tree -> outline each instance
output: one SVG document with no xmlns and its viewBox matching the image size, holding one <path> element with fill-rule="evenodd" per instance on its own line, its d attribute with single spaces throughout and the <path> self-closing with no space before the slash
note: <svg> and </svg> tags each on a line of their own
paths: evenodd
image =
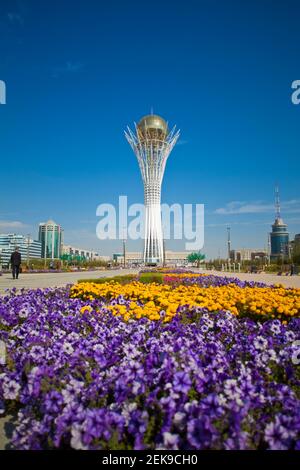
<svg viewBox="0 0 300 470">
<path fill-rule="evenodd" d="M 300 264 L 300 243 L 295 243 L 292 254 L 292 259 L 295 264 Z"/>
<path fill-rule="evenodd" d="M 202 255 L 200 251 L 199 252 L 195 252 L 191 253 L 187 256 L 187 261 L 190 263 L 197 263 L 197 267 L 199 268 L 201 261 L 203 261 L 205 259 L 205 255 L 203 253 Z"/>
</svg>

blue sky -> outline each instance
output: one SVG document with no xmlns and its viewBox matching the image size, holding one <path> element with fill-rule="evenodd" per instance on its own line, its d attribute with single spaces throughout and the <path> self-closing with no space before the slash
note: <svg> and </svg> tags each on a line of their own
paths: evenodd
<svg viewBox="0 0 300 470">
<path fill-rule="evenodd" d="M 65 228 L 65 242 L 96 249 L 105 255 L 120 249 L 120 242 L 102 242 L 96 239 L 96 207 L 102 202 L 117 203 L 119 195 L 127 194 L 129 203 L 143 202 L 143 189 L 137 162 L 123 134 L 125 126 L 138 120 L 152 109 L 181 129 L 181 136 L 168 161 L 163 184 L 162 201 L 166 203 L 205 203 L 205 252 L 208 257 L 226 254 L 226 225 L 231 225 L 233 247 L 264 247 L 274 215 L 274 186 L 277 181 L 280 186 L 283 218 L 288 223 L 291 236 L 300 231 L 299 139 L 300 107 L 291 103 L 291 82 L 300 78 L 300 4 L 296 1 L 249 0 L 163 1 L 96 2 L 91 0 L 77 1 L 0 0 L 0 79 L 5 81 L 7 89 L 7 105 L 0 105 L 0 232 L 30 233 L 37 237 L 37 224 L 51 217 Z M 172 249 L 183 249 L 183 244 L 173 241 L 166 246 Z M 141 249 L 141 242 L 128 242 L 129 249 Z"/>
</svg>

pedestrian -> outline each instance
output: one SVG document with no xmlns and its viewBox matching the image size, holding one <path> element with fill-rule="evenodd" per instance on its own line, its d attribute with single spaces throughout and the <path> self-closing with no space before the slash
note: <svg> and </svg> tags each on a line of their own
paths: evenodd
<svg viewBox="0 0 300 470">
<path fill-rule="evenodd" d="M 295 273 L 295 265 L 293 264 L 291 264 L 290 270 L 290 274 L 292 277 Z"/>
<path fill-rule="evenodd" d="M 15 251 L 11 254 L 10 263 L 11 263 L 12 273 L 13 279 L 18 279 L 19 274 L 20 270 L 21 260 L 21 255 L 19 252 L 18 247 L 15 247 Z"/>
</svg>

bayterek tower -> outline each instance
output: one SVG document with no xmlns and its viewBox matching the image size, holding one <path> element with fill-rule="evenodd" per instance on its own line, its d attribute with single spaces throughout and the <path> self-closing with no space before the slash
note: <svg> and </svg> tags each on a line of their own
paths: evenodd
<svg viewBox="0 0 300 470">
<path fill-rule="evenodd" d="M 176 131 L 175 126 L 169 131 L 167 122 L 161 117 L 157 115 L 152 114 L 144 117 L 135 126 L 135 133 L 128 127 L 125 133 L 127 139 L 137 157 L 144 185 L 145 215 L 145 229 L 144 264 L 160 264 L 163 260 L 163 240 L 161 214 L 161 187 L 165 168 L 168 157 L 174 146 L 179 136 L 179 131 Z"/>
</svg>

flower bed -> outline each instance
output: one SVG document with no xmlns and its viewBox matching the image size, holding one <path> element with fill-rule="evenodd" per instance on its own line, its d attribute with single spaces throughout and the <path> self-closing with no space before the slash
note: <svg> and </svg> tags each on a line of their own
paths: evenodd
<svg viewBox="0 0 300 470">
<path fill-rule="evenodd" d="M 268 287 L 264 283 L 252 281 L 243 281 L 238 278 L 223 276 L 210 275 L 206 274 L 185 273 L 177 274 L 173 274 L 170 272 L 164 276 L 163 280 L 165 284 L 178 285 L 195 285 L 203 287 L 212 287 L 227 286 L 233 284 L 243 288 L 244 287 Z"/>
<path fill-rule="evenodd" d="M 124 306 L 124 297 L 114 300 L 70 298 L 68 289 L 48 289 L 12 294 L 0 299 L 0 339 L 5 341 L 7 348 L 7 363 L 0 366 L 0 394 L 3 409 L 9 412 L 19 409 L 13 444 L 16 449 L 72 448 L 82 449 L 300 449 L 300 424 L 299 367 L 293 359 L 299 354 L 295 341 L 300 338 L 300 319 L 295 318 L 284 324 L 276 319 L 262 324 L 221 311 L 213 314 L 200 307 L 184 308 L 167 323 L 142 319 L 125 322 L 121 316 L 114 316 L 107 307 L 112 301 Z"/>
<path fill-rule="evenodd" d="M 120 303 L 116 301 L 109 306 L 113 314 L 122 315 L 125 319 L 146 317 L 152 320 L 159 320 L 163 317 L 166 322 L 171 320 L 181 308 L 188 306 L 206 308 L 211 312 L 222 310 L 228 310 L 235 315 L 244 316 L 266 320 L 273 318 L 285 319 L 300 315 L 300 289 L 287 289 L 281 286 L 271 287 L 242 282 L 229 282 L 227 278 L 213 279 L 209 277 L 198 277 L 200 284 L 194 283 L 190 285 L 173 285 L 169 282 L 165 285 L 152 283 L 148 284 L 133 282 L 124 285 L 114 282 L 108 282 L 97 284 L 91 282 L 74 285 L 71 289 L 71 296 L 89 300 L 100 298 L 104 300 L 121 299 Z M 207 278 L 212 281 L 212 285 L 206 284 L 204 288 L 200 282 L 206 283 Z"/>
</svg>

